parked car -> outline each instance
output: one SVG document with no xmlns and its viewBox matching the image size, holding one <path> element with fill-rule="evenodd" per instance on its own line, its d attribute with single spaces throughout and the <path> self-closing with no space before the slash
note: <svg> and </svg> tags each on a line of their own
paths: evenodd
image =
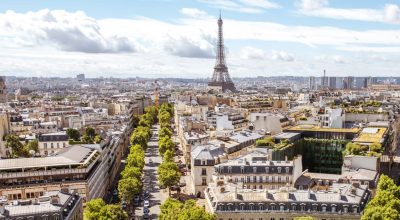
<svg viewBox="0 0 400 220">
<path fill-rule="evenodd" d="M 147 209 L 150 205 L 149 200 L 144 200 L 144 207 L 147 207 Z"/>
<path fill-rule="evenodd" d="M 143 213 L 147 213 L 147 215 L 150 211 L 149 208 L 145 207 L 143 211 Z"/>
<path fill-rule="evenodd" d="M 134 201 L 134 206 L 139 206 L 140 202 L 140 196 L 138 195 L 137 194 L 134 198 L 133 203 Z"/>
<path fill-rule="evenodd" d="M 166 186 L 160 185 L 159 184 L 159 188 L 162 189 L 166 189 Z"/>
<path fill-rule="evenodd" d="M 148 199 L 150 195 L 150 192 L 147 190 L 143 193 L 144 199 Z"/>
<path fill-rule="evenodd" d="M 126 202 L 124 201 L 122 201 L 121 204 L 122 209 L 125 209 L 127 206 Z"/>
</svg>

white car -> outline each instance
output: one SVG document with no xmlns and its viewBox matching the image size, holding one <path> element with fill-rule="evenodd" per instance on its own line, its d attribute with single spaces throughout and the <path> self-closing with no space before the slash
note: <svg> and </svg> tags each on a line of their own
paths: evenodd
<svg viewBox="0 0 400 220">
<path fill-rule="evenodd" d="M 145 200 L 144 203 L 144 207 L 147 207 L 147 209 L 150 205 L 148 200 Z"/>
</svg>

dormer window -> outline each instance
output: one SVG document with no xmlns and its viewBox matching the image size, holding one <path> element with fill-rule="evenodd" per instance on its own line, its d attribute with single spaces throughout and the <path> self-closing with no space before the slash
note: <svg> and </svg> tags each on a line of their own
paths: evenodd
<svg viewBox="0 0 400 220">
<path fill-rule="evenodd" d="M 289 167 L 287 167 L 285 169 L 287 174 L 288 172 L 289 174 Z"/>
<path fill-rule="evenodd" d="M 201 163 L 201 165 L 205 166 L 206 165 L 206 161 L 204 160 L 202 160 Z"/>
<path fill-rule="evenodd" d="M 257 167 L 253 167 L 253 173 L 256 173 L 257 171 Z"/>
<path fill-rule="evenodd" d="M 278 169 L 278 173 L 281 173 L 281 167 L 276 168 Z"/>
<path fill-rule="evenodd" d="M 232 173 L 232 167 L 230 165 L 228 168 L 228 173 Z"/>
<path fill-rule="evenodd" d="M 245 167 L 241 166 L 241 173 L 244 173 L 244 168 Z"/>
<path fill-rule="evenodd" d="M 269 167 L 266 167 L 265 170 L 266 173 L 269 173 Z"/>
</svg>

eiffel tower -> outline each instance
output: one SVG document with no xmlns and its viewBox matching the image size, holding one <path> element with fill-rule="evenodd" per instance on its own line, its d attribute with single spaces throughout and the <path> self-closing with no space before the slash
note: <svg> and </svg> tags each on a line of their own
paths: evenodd
<svg viewBox="0 0 400 220">
<path fill-rule="evenodd" d="M 225 61 L 225 50 L 223 40 L 223 32 L 222 28 L 223 22 L 221 18 L 221 13 L 220 13 L 218 21 L 218 41 L 216 57 L 216 63 L 214 67 L 214 71 L 213 76 L 211 80 L 208 84 L 209 88 L 218 88 L 215 90 L 222 90 L 223 92 L 227 91 L 236 92 L 236 89 L 229 75 L 228 68 Z"/>
</svg>

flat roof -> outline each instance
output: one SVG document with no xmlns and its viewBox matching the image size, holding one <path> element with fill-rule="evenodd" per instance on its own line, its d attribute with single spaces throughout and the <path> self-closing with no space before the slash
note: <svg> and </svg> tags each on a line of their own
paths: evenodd
<svg viewBox="0 0 400 220">
<path fill-rule="evenodd" d="M 382 143 L 384 139 L 384 136 L 386 132 L 387 128 L 383 127 L 366 127 L 368 128 L 364 128 L 360 133 L 358 137 L 357 137 L 353 140 L 354 142 L 367 143 Z"/>
<path fill-rule="evenodd" d="M 74 145 L 70 147 L 63 150 L 54 156 L 42 157 L 21 158 L 9 159 L 0 159 L 0 170 L 25 169 L 23 168 L 50 167 L 76 165 L 86 164 L 93 156 L 97 151 L 97 150 L 86 147 L 79 145 Z"/>
<path fill-rule="evenodd" d="M 359 128 L 324 128 L 319 126 L 311 125 L 298 125 L 287 129 L 287 130 L 292 131 L 316 131 L 329 132 L 333 132 L 350 133 L 357 133 L 359 132 Z"/>
</svg>

